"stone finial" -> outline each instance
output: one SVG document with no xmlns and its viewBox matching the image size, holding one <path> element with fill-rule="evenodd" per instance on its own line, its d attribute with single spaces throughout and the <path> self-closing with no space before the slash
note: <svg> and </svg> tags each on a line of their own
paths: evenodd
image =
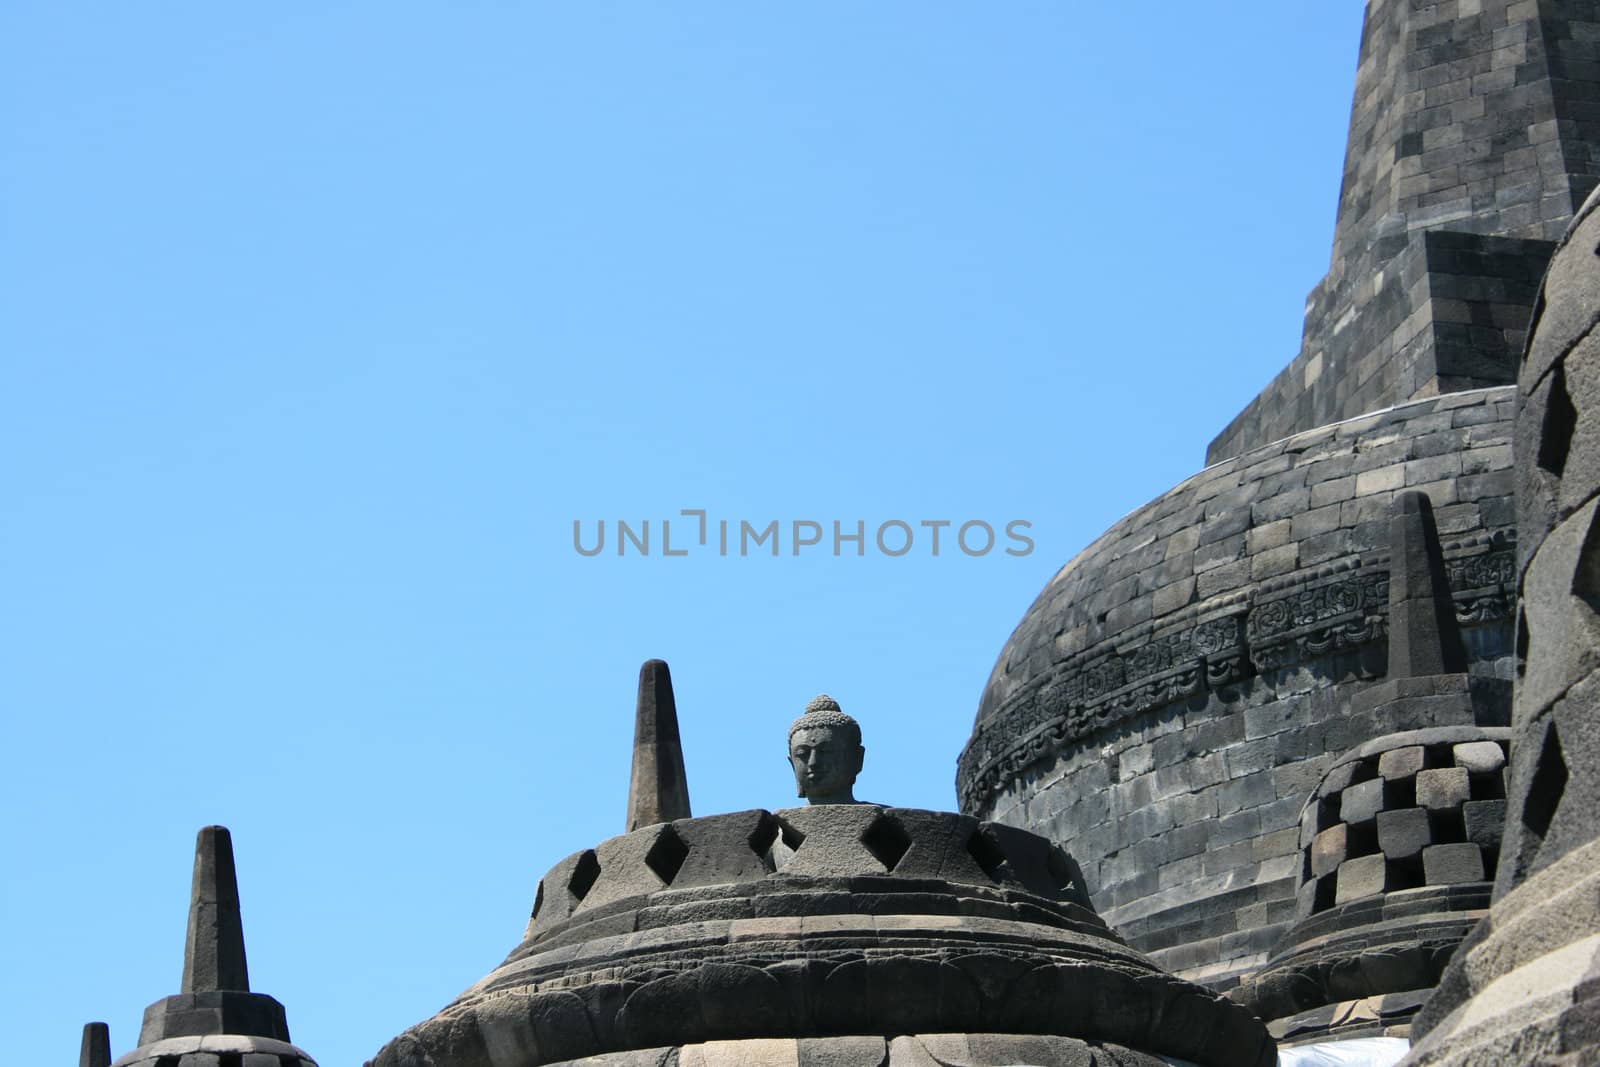
<svg viewBox="0 0 1600 1067">
<path fill-rule="evenodd" d="M 824 694 L 812 699 L 801 716 L 790 725 L 788 737 L 789 759 L 796 778 L 797 794 L 812 804 L 858 803 L 853 794 L 853 785 L 863 766 L 865 749 L 861 744 L 861 730 L 858 722 L 842 711 L 836 700 Z"/>
<path fill-rule="evenodd" d="M 1410 491 L 1397 494 L 1391 518 L 1391 562 L 1389 584 L 1389 676 L 1399 678 L 1461 673 L 1468 668 L 1429 497 L 1424 492 Z"/>
<path fill-rule="evenodd" d="M 80 1067 L 110 1067 L 112 1060 L 110 1049 L 108 1025 L 103 1022 L 90 1022 L 83 1026 L 80 1055 Z"/>
<path fill-rule="evenodd" d="M 644 826 L 692 817 L 674 697 L 668 665 L 658 658 L 645 661 L 640 670 L 626 830 L 630 832 Z"/>
<path fill-rule="evenodd" d="M 236 873 L 229 830 L 220 826 L 209 826 L 198 832 L 181 989 L 184 994 L 225 990 L 247 992 L 249 985 Z"/>
</svg>

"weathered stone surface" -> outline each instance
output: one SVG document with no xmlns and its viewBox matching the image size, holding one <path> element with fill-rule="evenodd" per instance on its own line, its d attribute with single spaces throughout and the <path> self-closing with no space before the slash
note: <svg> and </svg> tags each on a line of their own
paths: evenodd
<svg viewBox="0 0 1600 1067">
<path fill-rule="evenodd" d="M 1378 846 L 1385 856 L 1391 859 L 1403 859 L 1420 854 L 1422 850 L 1432 844 L 1433 840 L 1427 811 L 1423 808 L 1413 807 L 1380 812 L 1377 816 L 1377 830 Z"/>
<path fill-rule="evenodd" d="M 870 872 L 887 873 L 888 868 L 867 846 L 863 840 L 869 827 L 878 821 L 883 809 L 873 805 L 819 805 L 805 808 L 787 809 L 777 812 L 776 816 L 791 833 L 799 836 L 799 844 L 780 868 L 789 875 L 846 875 Z"/>
<path fill-rule="evenodd" d="M 1470 796 L 1469 774 L 1465 768 L 1452 767 L 1430 769 L 1419 772 L 1416 779 L 1416 796 L 1418 804 L 1425 808 L 1437 810 L 1460 807 Z"/>
<path fill-rule="evenodd" d="M 887 1044 L 884 1038 L 876 1036 L 824 1038 L 805 1038 L 798 1042 L 798 1067 L 881 1067 L 887 1054 Z"/>
<path fill-rule="evenodd" d="M 690 801 L 669 667 L 663 660 L 653 659 L 642 664 L 638 683 L 633 754 L 625 829 L 630 832 L 645 826 L 691 817 Z"/>
<path fill-rule="evenodd" d="M 1384 806 L 1384 781 L 1379 777 L 1347 787 L 1340 795 L 1340 817 L 1345 823 L 1354 824 L 1370 822 Z"/>
<path fill-rule="evenodd" d="M 1341 904 L 1382 893 L 1387 889 L 1386 862 L 1382 855 L 1370 855 L 1346 861 L 1339 867 L 1336 877 L 1336 903 Z"/>
<path fill-rule="evenodd" d="M 1450 884 L 1481 881 L 1486 877 L 1480 847 L 1471 843 L 1455 843 L 1429 846 L 1423 849 L 1425 879 L 1430 884 Z"/>
<path fill-rule="evenodd" d="M 1467 801 L 1463 806 L 1464 829 L 1467 839 L 1482 848 L 1499 848 L 1503 836 L 1506 804 L 1504 800 Z"/>
<path fill-rule="evenodd" d="M 1319 876 L 1331 874 L 1345 861 L 1348 851 L 1348 824 L 1340 823 L 1317 834 L 1312 844 L 1310 852 L 1311 868 L 1314 875 Z"/>
<path fill-rule="evenodd" d="M 1423 768 L 1424 750 L 1421 746 L 1408 746 L 1383 753 L 1379 761 L 1379 773 L 1384 780 L 1395 780 L 1413 776 Z"/>
<path fill-rule="evenodd" d="M 1488 741 L 1462 743 L 1453 746 L 1453 755 L 1456 766 L 1461 767 L 1473 774 L 1486 774 L 1500 771 L 1505 763 L 1505 755 L 1501 745 Z"/>
<path fill-rule="evenodd" d="M 200 830 L 197 841 L 181 991 L 187 993 L 220 990 L 248 991 L 249 987 L 236 876 L 230 835 L 224 827 L 212 826 Z"/>
<path fill-rule="evenodd" d="M 1400 679 L 1466 672 L 1467 661 L 1456 621 L 1455 610 L 1430 500 L 1425 492 L 1409 491 L 1397 494 L 1391 526 L 1391 558 L 1389 592 L 1389 675 Z"/>
</svg>

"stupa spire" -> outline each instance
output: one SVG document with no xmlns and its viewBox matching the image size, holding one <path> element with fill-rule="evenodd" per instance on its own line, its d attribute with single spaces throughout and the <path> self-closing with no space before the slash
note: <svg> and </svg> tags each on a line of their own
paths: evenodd
<svg viewBox="0 0 1600 1067">
<path fill-rule="evenodd" d="M 651 658 L 640 668 L 626 829 L 629 833 L 639 827 L 691 817 L 691 811 L 673 691 L 667 662 Z"/>
<path fill-rule="evenodd" d="M 1391 566 L 1389 584 L 1389 677 L 1414 677 L 1465 672 L 1468 667 L 1429 497 L 1422 491 L 1406 491 L 1396 496 L 1391 519 Z"/>
<path fill-rule="evenodd" d="M 197 838 L 181 989 L 184 994 L 225 990 L 249 992 L 249 985 L 236 873 L 229 830 L 220 826 L 209 826 L 200 830 Z"/>
<path fill-rule="evenodd" d="M 108 1025 L 103 1022 L 89 1022 L 83 1027 L 79 1067 L 109 1067 L 112 1061 L 110 1050 Z"/>
</svg>

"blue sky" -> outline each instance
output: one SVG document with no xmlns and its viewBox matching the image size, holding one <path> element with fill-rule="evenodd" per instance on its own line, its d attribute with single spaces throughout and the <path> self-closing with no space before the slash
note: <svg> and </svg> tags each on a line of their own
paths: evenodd
<svg viewBox="0 0 1600 1067">
<path fill-rule="evenodd" d="M 234 830 L 254 986 L 286 1003 L 293 1036 L 326 1067 L 353 1067 L 489 970 L 519 939 L 540 874 L 563 856 L 622 830 L 636 670 L 650 656 L 672 664 L 696 814 L 793 803 L 782 736 L 811 695 L 827 690 L 863 722 L 869 760 L 858 793 L 905 806 L 952 808 L 954 764 L 1003 641 L 1050 575 L 1119 516 L 1200 468 L 1206 443 L 1296 351 L 1305 294 L 1326 269 L 1359 36 L 1361 5 L 1257 0 L 1232 4 L 511 4 L 92 5 L 22 1 L 0 14 L 0 707 L 6 727 L 3 906 L 9 1046 L 16 1062 L 69 1061 L 82 1021 L 107 1019 L 117 1055 L 133 1047 L 143 1006 L 177 990 L 194 831 L 215 822 Z M 816 520 L 830 536 L 798 555 L 660 555 L 659 524 L 688 508 L 755 525 Z M 928 552 L 923 521 L 1029 522 L 1030 554 Z M 579 556 L 572 524 L 653 526 L 652 554 Z M 903 557 L 878 553 L 870 532 L 897 519 L 919 535 Z M 832 555 L 832 521 L 868 529 L 866 555 Z"/>
</svg>

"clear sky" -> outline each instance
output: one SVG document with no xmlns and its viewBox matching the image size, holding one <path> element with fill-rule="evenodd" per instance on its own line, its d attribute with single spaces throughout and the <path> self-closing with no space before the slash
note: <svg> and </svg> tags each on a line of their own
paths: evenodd
<svg viewBox="0 0 1600 1067">
<path fill-rule="evenodd" d="M 72 1062 L 83 1021 L 108 1020 L 117 1055 L 133 1048 L 143 1006 L 178 989 L 193 834 L 209 822 L 233 829 L 254 987 L 285 1002 L 294 1038 L 326 1067 L 353 1067 L 491 969 L 520 938 L 540 875 L 563 856 L 622 830 L 637 667 L 652 656 L 672 664 L 696 814 L 794 803 L 783 734 L 810 697 L 826 690 L 862 721 L 869 755 L 859 794 L 903 806 L 954 808 L 954 765 L 996 654 L 1048 576 L 1117 518 L 1200 468 L 1206 443 L 1297 350 L 1304 297 L 1326 269 L 1362 15 L 1354 0 L 1241 0 L 1237 3 L 538 4 L 534 3 L 97 4 L 25 0 L 0 7 L 0 702 L 5 740 L 1 1001 L 10 1062 Z M 716 520 L 780 525 L 780 556 L 716 552 Z M 1000 536 L 981 556 L 952 545 L 956 526 L 983 521 Z M 650 553 L 615 554 L 616 520 L 652 530 Z M 915 535 L 904 556 L 880 552 L 873 532 L 898 520 Z M 818 522 L 823 543 L 792 552 L 793 521 Z M 605 520 L 607 549 L 591 559 L 573 550 L 575 519 L 588 546 Z M 1010 521 L 1029 522 L 1030 554 L 1006 555 Z M 698 546 L 684 508 L 708 512 L 708 546 Z M 832 522 L 867 540 L 833 555 Z M 948 520 L 936 558 L 923 523 Z"/>
</svg>

